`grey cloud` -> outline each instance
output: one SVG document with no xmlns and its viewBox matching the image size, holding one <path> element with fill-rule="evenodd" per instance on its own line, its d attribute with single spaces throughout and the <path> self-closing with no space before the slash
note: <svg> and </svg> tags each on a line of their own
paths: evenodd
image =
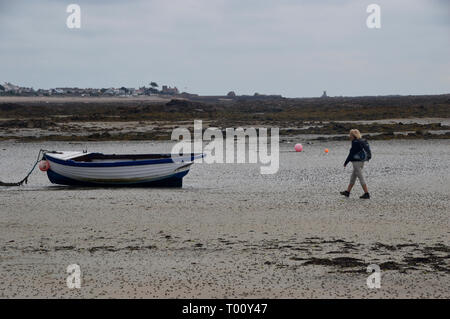
<svg viewBox="0 0 450 319">
<path fill-rule="evenodd" d="M 251 0 L 243 1 L 231 0 L 75 1 L 82 7 L 82 29 L 69 31 L 65 25 L 67 3 L 55 0 L 27 1 L 19 0 L 0 11 L 0 59 L 9 63 L 0 63 L 0 79 L 34 87 L 51 87 L 63 85 L 99 87 L 118 86 L 138 86 L 155 80 L 202 94 L 222 94 L 232 89 L 240 93 L 280 93 L 287 96 L 318 96 L 324 88 L 332 95 L 397 94 L 446 93 L 450 85 L 450 67 L 448 59 L 450 55 L 448 3 L 439 0 L 427 1 L 363 1 L 355 0 L 337 1 Z M 378 30 L 367 30 L 365 7 L 372 2 L 380 4 L 382 11 L 382 28 Z"/>
</svg>

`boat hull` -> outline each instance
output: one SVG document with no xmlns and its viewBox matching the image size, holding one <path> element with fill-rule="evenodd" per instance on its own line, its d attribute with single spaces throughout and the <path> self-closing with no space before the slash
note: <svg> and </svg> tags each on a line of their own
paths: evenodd
<svg viewBox="0 0 450 319">
<path fill-rule="evenodd" d="M 171 176 L 156 180 L 146 181 L 132 182 L 124 181 L 122 182 L 118 181 L 114 183 L 110 182 L 100 181 L 86 181 L 73 179 L 59 174 L 50 169 L 47 171 L 47 175 L 51 183 L 61 185 L 73 186 L 86 187 L 182 187 L 182 180 L 185 175 L 187 175 L 188 171 L 177 173 Z"/>
</svg>

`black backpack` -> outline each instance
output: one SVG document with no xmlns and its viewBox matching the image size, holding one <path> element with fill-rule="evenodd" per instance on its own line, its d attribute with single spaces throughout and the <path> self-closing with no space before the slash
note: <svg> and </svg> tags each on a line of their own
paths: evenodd
<svg viewBox="0 0 450 319">
<path fill-rule="evenodd" d="M 362 161 L 369 161 L 372 157 L 371 150 L 369 144 L 366 140 L 360 139 L 359 141 L 362 146 L 363 150 L 359 153 L 359 156 Z"/>
</svg>

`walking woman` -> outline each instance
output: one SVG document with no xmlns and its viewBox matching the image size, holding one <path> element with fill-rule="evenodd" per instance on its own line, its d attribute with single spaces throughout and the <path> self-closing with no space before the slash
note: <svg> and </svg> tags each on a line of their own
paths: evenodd
<svg viewBox="0 0 450 319">
<path fill-rule="evenodd" d="M 349 162 L 352 162 L 353 170 L 347 190 L 340 192 L 340 194 L 349 197 L 357 177 L 365 193 L 359 198 L 365 199 L 369 199 L 370 197 L 368 189 L 362 172 L 364 165 L 364 161 L 371 159 L 371 154 L 370 149 L 367 142 L 361 139 L 361 133 L 356 129 L 351 129 L 349 135 L 352 145 L 349 153 L 344 164 L 345 168 Z"/>
</svg>

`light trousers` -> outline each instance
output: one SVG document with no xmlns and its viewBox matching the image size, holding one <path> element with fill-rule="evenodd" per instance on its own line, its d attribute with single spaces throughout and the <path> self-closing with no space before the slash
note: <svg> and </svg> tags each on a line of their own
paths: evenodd
<svg viewBox="0 0 450 319">
<path fill-rule="evenodd" d="M 352 162 L 353 166 L 353 171 L 350 180 L 350 184 L 355 184 L 356 180 L 356 178 L 358 178 L 362 186 L 366 184 L 364 177 L 362 173 L 363 165 L 364 167 L 364 162 L 362 161 L 354 161 Z"/>
</svg>

